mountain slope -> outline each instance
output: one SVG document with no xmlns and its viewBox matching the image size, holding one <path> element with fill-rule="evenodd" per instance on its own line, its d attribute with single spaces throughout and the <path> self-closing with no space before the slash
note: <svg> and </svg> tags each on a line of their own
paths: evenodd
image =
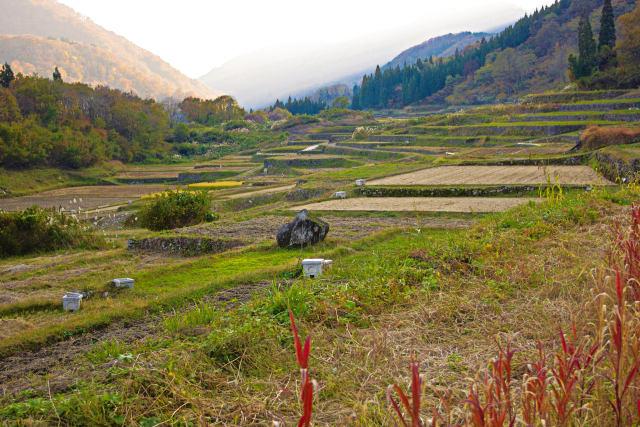
<svg viewBox="0 0 640 427">
<path fill-rule="evenodd" d="M 0 37 L 0 62 L 9 62 L 15 72 L 32 73 L 49 76 L 55 66 L 59 66 L 64 80 L 79 81 L 90 84 L 106 84 L 125 91 L 133 90 L 140 96 L 160 99 L 171 96 L 178 97 L 193 95 L 205 98 L 215 98 L 222 93 L 196 80 L 190 79 L 155 55 L 135 45 L 123 37 L 108 31 L 63 5 L 53 0 L 0 0 L 0 9 L 9 12 L 0 14 L 0 30 L 4 36 Z"/>
<path fill-rule="evenodd" d="M 409 64 L 400 70 L 388 69 L 364 76 L 361 86 L 354 91 L 354 105 L 361 108 L 379 108 L 400 107 L 416 103 L 439 104 L 446 102 L 454 104 L 485 103 L 517 98 L 526 93 L 562 88 L 568 83 L 567 72 L 567 58 L 569 53 L 577 50 L 577 30 L 579 18 L 585 10 L 589 14 L 595 34 L 599 32 L 602 0 L 562 0 L 523 18 L 489 40 L 450 58 L 429 63 Z M 632 10 L 636 4 L 636 0 L 613 0 L 615 18 Z"/>
<path fill-rule="evenodd" d="M 382 69 L 399 66 L 401 67 L 405 64 L 411 64 L 415 63 L 417 59 L 425 60 L 432 56 L 437 57 L 447 57 L 455 54 L 456 50 L 461 51 L 469 45 L 479 42 L 483 37 L 488 38 L 492 35 L 489 33 L 482 33 L 462 32 L 455 34 L 448 34 L 430 39 L 422 43 L 405 50 L 384 66 Z"/>
</svg>

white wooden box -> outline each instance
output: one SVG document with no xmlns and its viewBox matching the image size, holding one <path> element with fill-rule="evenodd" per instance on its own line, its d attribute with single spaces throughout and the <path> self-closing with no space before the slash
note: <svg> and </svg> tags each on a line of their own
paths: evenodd
<svg viewBox="0 0 640 427">
<path fill-rule="evenodd" d="M 318 259 L 305 259 L 302 263 L 305 278 L 315 278 L 321 276 L 324 270 L 330 268 L 332 264 L 332 260 Z"/>
<path fill-rule="evenodd" d="M 82 294 L 73 292 L 67 292 L 65 296 L 62 297 L 63 309 L 65 311 L 77 311 L 80 309 L 80 305 L 83 297 Z"/>
<path fill-rule="evenodd" d="M 114 279 L 110 282 L 112 283 L 118 288 L 127 288 L 132 289 L 134 286 L 134 279 L 128 278 L 121 278 L 117 279 Z"/>
</svg>

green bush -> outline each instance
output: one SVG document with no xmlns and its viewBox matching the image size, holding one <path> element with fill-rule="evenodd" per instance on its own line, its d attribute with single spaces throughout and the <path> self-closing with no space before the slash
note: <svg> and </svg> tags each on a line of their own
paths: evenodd
<svg viewBox="0 0 640 427">
<path fill-rule="evenodd" d="M 76 220 L 70 217 L 57 213 L 53 210 L 46 210 L 33 206 L 23 211 L 4 213 L 0 213 L 0 258 L 61 249 L 68 249 L 77 247 L 88 248 L 98 248 L 104 241 L 100 238 L 82 228 Z"/>
<path fill-rule="evenodd" d="M 140 224 L 144 227 L 154 231 L 164 230 L 193 225 L 203 222 L 206 219 L 211 221 L 213 217 L 209 214 L 210 199 L 207 193 L 203 191 L 194 192 L 188 191 L 177 190 L 175 191 L 167 191 L 155 197 L 141 208 L 139 214 Z"/>
</svg>

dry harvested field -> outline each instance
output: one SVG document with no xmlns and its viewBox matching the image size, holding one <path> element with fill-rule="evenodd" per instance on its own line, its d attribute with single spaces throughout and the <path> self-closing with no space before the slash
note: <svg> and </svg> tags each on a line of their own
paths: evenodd
<svg viewBox="0 0 640 427">
<path fill-rule="evenodd" d="M 251 241 L 257 241 L 265 239 L 274 239 L 279 228 L 291 220 L 291 216 L 268 215 L 254 218 L 240 222 L 226 222 L 213 225 L 200 225 L 182 230 L 188 234 L 193 234 Z M 340 217 L 329 215 L 323 215 L 322 219 L 330 225 L 329 238 L 350 239 L 357 239 L 384 229 L 414 227 L 418 226 L 416 219 L 408 217 L 374 217 L 370 216 L 348 217 Z M 469 227 L 472 221 L 465 219 L 437 218 L 420 218 L 420 228 L 439 228 L 452 229 Z"/>
<path fill-rule="evenodd" d="M 609 185 L 613 184 L 587 166 L 550 166 L 546 167 L 534 166 L 446 166 L 428 169 L 371 181 L 369 185 L 503 185 L 539 185 L 547 183 L 547 175 L 550 175 L 552 182 L 562 185 L 587 185 L 596 184 Z"/>
<path fill-rule="evenodd" d="M 124 203 L 130 200 L 135 199 L 147 194 L 156 193 L 172 187 L 162 184 L 157 185 L 138 185 L 106 186 L 93 186 L 71 187 L 38 193 L 34 195 L 21 197 L 0 199 L 0 209 L 8 211 L 22 210 L 34 205 L 44 208 L 57 208 L 61 206 L 66 209 L 77 209 L 81 208 L 86 209 L 109 205 L 113 204 Z"/>
<path fill-rule="evenodd" d="M 503 147 L 481 148 L 460 154 L 463 156 L 471 156 L 475 157 L 482 156 L 487 156 L 500 155 L 500 153 L 506 156 L 520 155 L 553 154 L 558 154 L 566 152 L 574 146 L 566 143 L 561 145 L 522 146 L 514 147 Z"/>
<path fill-rule="evenodd" d="M 529 198 L 501 198 L 463 197 L 441 198 L 436 197 L 430 198 L 422 197 L 396 197 L 381 198 L 358 198 L 320 202 L 295 207 L 295 209 L 307 209 L 311 211 L 365 211 L 386 212 L 445 212 L 468 213 L 480 213 L 501 212 L 535 199 Z"/>
</svg>

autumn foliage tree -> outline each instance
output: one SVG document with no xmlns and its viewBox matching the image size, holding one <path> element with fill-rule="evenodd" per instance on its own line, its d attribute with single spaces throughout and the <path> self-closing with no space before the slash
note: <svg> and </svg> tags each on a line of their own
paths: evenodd
<svg viewBox="0 0 640 427">
<path fill-rule="evenodd" d="M 6 168 L 19 168 L 39 166 L 78 168 L 89 166 L 101 160 L 116 159 L 124 161 L 142 161 L 148 158 L 162 156 L 170 147 L 165 141 L 170 131 L 168 116 L 162 105 L 152 100 L 144 100 L 132 94 L 103 87 L 92 88 L 80 83 L 70 84 L 35 76 L 18 75 L 11 79 L 9 88 L 0 88 L 0 166 Z M 2 77 L 7 77 L 7 66 Z"/>
</svg>

